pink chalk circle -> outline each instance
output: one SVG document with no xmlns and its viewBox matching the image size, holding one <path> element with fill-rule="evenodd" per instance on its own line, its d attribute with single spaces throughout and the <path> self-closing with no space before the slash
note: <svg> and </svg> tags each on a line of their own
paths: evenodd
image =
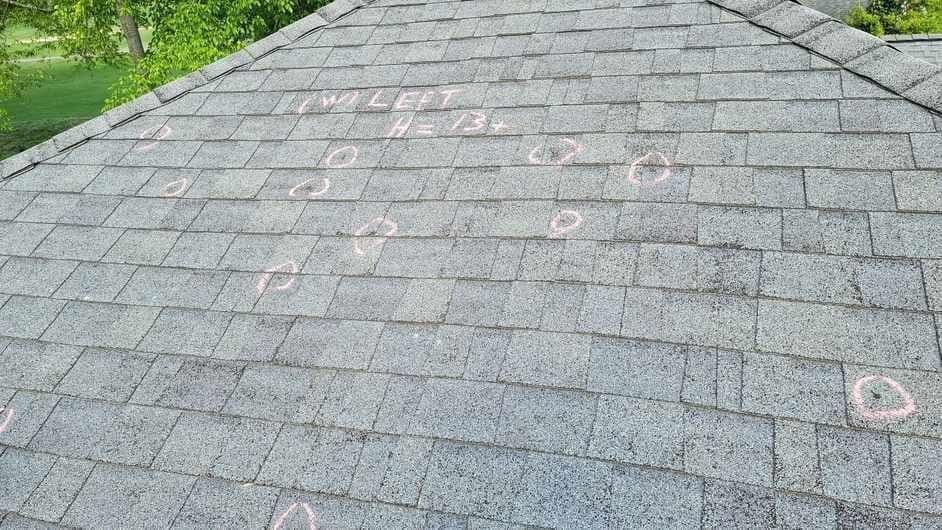
<svg viewBox="0 0 942 530">
<path fill-rule="evenodd" d="M 627 179 L 630 183 L 639 186 L 650 186 L 658 184 L 668 179 L 672 174 L 672 165 L 669 159 L 663 154 L 659 152 L 651 152 L 634 161 L 630 166 Z M 645 182 L 640 173 L 647 167 L 662 167 L 660 173 L 652 180 Z"/>
<path fill-rule="evenodd" d="M 136 151 L 147 151 L 158 145 L 160 141 L 168 137 L 173 133 L 173 129 L 169 125 L 164 125 L 160 127 L 144 130 L 140 135 L 140 140 L 152 140 L 136 145 L 133 150 Z"/>
<path fill-rule="evenodd" d="M 380 217 L 372 220 L 358 229 L 354 234 L 354 250 L 357 255 L 365 255 L 369 250 L 385 243 L 387 238 L 394 235 L 398 230 L 398 224 L 384 217 Z M 386 232 L 377 237 L 363 237 L 376 232 L 385 227 Z"/>
<path fill-rule="evenodd" d="M 298 265 L 291 260 L 282 264 L 266 270 L 259 280 L 256 285 L 256 290 L 260 296 L 269 288 L 271 281 L 276 273 L 292 275 L 299 273 Z M 271 285 L 272 290 L 277 291 L 283 291 L 292 287 L 295 283 L 296 279 L 292 276 L 285 282 L 279 285 Z"/>
<path fill-rule="evenodd" d="M 0 418 L 4 418 L 0 422 L 0 433 L 4 432 L 12 421 L 15 415 L 14 408 L 0 408 Z"/>
<path fill-rule="evenodd" d="M 358 148 L 355 146 L 345 146 L 330 153 L 323 161 L 324 165 L 329 168 L 345 168 L 354 164 L 357 160 L 359 152 Z"/>
<path fill-rule="evenodd" d="M 292 188 L 289 192 L 289 196 L 294 198 L 303 197 L 311 198 L 318 197 L 326 193 L 330 188 L 331 183 L 329 179 L 325 177 L 321 179 L 312 178 L 303 182 Z M 321 181 L 319 189 L 316 189 L 312 186 L 319 180 Z"/>
<path fill-rule="evenodd" d="M 169 198 L 182 196 L 184 192 L 188 189 L 190 183 L 187 178 L 182 178 L 180 179 L 169 183 L 162 188 L 161 193 L 161 197 Z"/>
<path fill-rule="evenodd" d="M 562 236 L 575 230 L 581 226 L 583 222 L 583 218 L 579 212 L 572 210 L 561 210 L 554 218 L 550 224 L 551 231 L 550 238 L 557 238 Z"/>
<path fill-rule="evenodd" d="M 303 502 L 301 503 L 294 503 L 283 513 L 277 518 L 271 530 L 279 530 L 284 524 L 287 517 L 299 507 L 306 513 L 308 526 L 308 530 L 317 530 L 315 511 L 308 504 Z"/>
<path fill-rule="evenodd" d="M 888 377 L 880 375 L 870 375 L 861 378 L 855 382 L 852 389 L 851 396 L 852 401 L 860 414 L 865 419 L 875 421 L 893 421 L 903 419 L 912 415 L 916 412 L 915 402 L 911 395 L 896 381 Z M 903 402 L 903 406 L 893 409 L 873 409 L 864 403 L 863 394 L 864 387 L 876 381 L 881 382 L 895 392 Z"/>
<path fill-rule="evenodd" d="M 586 149 L 583 145 L 570 138 L 564 138 L 560 141 L 567 146 L 568 151 L 563 154 L 558 158 L 554 160 L 544 161 L 540 156 L 540 152 L 544 146 L 539 146 L 530 151 L 528 158 L 529 162 L 534 165 L 565 165 L 571 163 L 574 158 Z"/>
</svg>

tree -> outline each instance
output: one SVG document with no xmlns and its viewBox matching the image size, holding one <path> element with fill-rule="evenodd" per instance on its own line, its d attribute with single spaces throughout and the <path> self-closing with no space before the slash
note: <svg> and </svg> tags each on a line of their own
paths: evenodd
<svg viewBox="0 0 942 530">
<path fill-rule="evenodd" d="M 23 71 L 16 62 L 20 57 L 21 53 L 11 47 L 5 39 L 0 38 L 0 105 L 4 101 L 16 96 L 36 78 Z M 26 12 L 32 10 L 33 6 L 9 0 L 1 0 L 0 5 L 0 35 L 4 34 L 10 25 L 23 19 Z M 9 130 L 10 118 L 6 111 L 0 106 L 0 133 Z"/>
<path fill-rule="evenodd" d="M 312 12 L 330 0 L 0 0 L 0 13 L 28 13 L 19 18 L 44 34 L 56 38 L 52 45 L 67 57 L 89 65 L 104 63 L 120 63 L 130 58 L 134 64 L 127 74 L 116 83 L 105 106 L 109 108 L 134 98 L 154 88 L 230 54 Z M 22 84 L 13 57 L 0 40 L 0 101 L 13 96 Z M 149 47 L 144 47 L 140 27 L 150 28 L 152 35 Z"/>
<path fill-rule="evenodd" d="M 153 1 L 148 9 L 141 11 L 153 29 L 150 47 L 135 69 L 118 81 L 106 105 L 110 108 L 234 52 L 248 44 L 269 34 L 312 12 L 328 0 L 176 0 L 172 1 Z"/>
<path fill-rule="evenodd" d="M 848 16 L 847 23 L 852 26 L 879 36 L 886 34 L 935 33 L 942 32 L 942 0 L 871 0 L 870 4 L 866 9 L 860 6 L 855 7 Z"/>
</svg>

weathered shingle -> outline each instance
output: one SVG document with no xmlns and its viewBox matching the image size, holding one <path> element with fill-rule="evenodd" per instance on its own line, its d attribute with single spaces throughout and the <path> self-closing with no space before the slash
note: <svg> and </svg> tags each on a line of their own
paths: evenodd
<svg viewBox="0 0 942 530">
<path fill-rule="evenodd" d="M 95 527 L 581 528 L 931 527 L 942 517 L 938 457 L 942 440 L 939 327 L 942 323 L 942 149 L 938 70 L 807 7 L 781 0 L 705 0 L 647 5 L 609 0 L 339 0 L 263 40 L 0 165 L 0 194 L 0 508 L 2 524 Z"/>
</svg>

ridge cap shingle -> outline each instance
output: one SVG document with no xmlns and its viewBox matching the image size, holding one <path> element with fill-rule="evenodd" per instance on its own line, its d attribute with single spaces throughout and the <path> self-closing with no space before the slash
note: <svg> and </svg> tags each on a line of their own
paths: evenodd
<svg viewBox="0 0 942 530">
<path fill-rule="evenodd" d="M 843 22 L 794 0 L 706 0 L 713 4 L 742 16 L 748 22 L 786 38 L 794 44 L 835 62 L 845 69 L 869 80 L 897 95 L 936 112 L 942 112 L 942 67 L 908 55 L 882 39 L 851 27 Z"/>
<path fill-rule="evenodd" d="M 20 174 L 43 162 L 51 159 L 146 112 L 155 109 L 213 81 L 237 68 L 282 48 L 322 28 L 361 7 L 370 4 L 376 0 L 335 0 L 311 14 L 251 44 L 196 71 L 162 85 L 131 101 L 114 108 L 103 114 L 62 132 L 46 141 L 0 161 L 0 181 Z"/>
</svg>

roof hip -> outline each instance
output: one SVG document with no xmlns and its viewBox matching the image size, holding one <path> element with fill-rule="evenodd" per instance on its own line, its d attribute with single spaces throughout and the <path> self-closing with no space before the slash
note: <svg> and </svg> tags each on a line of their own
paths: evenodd
<svg viewBox="0 0 942 530">
<path fill-rule="evenodd" d="M 792 0 L 707 0 L 711 3 L 738 14 L 754 24 L 788 39 L 800 46 L 837 63 L 848 70 L 868 79 L 906 99 L 938 112 L 942 112 L 942 67 L 911 57 L 879 38 L 851 27 L 827 15 Z"/>
</svg>

